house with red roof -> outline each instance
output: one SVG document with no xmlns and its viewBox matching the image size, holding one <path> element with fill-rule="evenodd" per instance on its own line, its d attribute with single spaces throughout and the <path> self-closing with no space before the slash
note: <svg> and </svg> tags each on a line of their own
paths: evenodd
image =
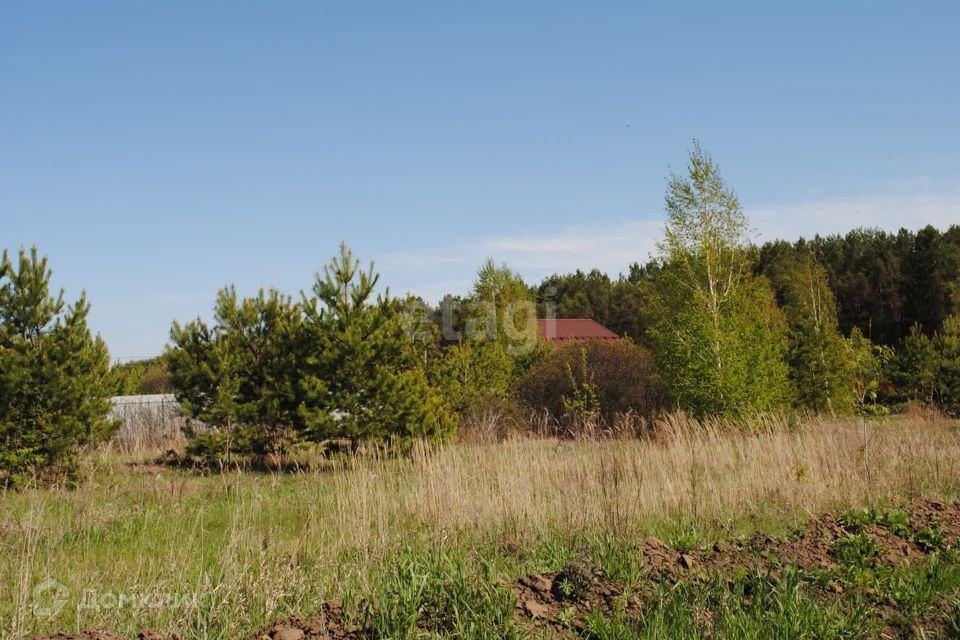
<svg viewBox="0 0 960 640">
<path fill-rule="evenodd" d="M 603 340 L 618 341 L 622 338 L 593 319 L 538 319 L 538 333 L 541 339 L 546 340 L 559 347 L 568 342 L 578 340 Z"/>
</svg>

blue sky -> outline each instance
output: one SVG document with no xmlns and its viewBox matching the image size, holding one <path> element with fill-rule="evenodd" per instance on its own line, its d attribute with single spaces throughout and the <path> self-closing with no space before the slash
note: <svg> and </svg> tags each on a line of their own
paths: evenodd
<svg viewBox="0 0 960 640">
<path fill-rule="evenodd" d="M 889 228 L 960 222 L 960 41 L 957 3 L 713 3 L 691 4 L 512 2 L 6 2 L 0 14 L 0 248 L 36 244 L 49 255 L 57 283 L 72 297 L 85 287 L 93 306 L 91 321 L 120 360 L 160 353 L 171 321 L 208 313 L 216 290 L 231 281 L 245 294 L 267 285 L 296 293 L 345 239 L 364 259 L 374 258 L 393 292 L 413 291 L 434 300 L 444 291 L 465 292 L 483 257 L 505 260 L 534 282 L 547 273 L 594 266 L 616 273 L 651 253 L 662 223 L 663 181 L 670 167 L 681 169 L 691 138 L 700 138 L 738 191 L 761 239 L 870 226 Z"/>
</svg>

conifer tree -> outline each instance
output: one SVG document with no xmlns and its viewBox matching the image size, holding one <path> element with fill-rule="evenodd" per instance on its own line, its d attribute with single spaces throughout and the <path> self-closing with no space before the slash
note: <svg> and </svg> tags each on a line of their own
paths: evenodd
<svg viewBox="0 0 960 640">
<path fill-rule="evenodd" d="M 895 357 L 893 377 L 895 388 L 899 397 L 904 400 L 915 401 L 928 405 L 933 405 L 935 388 L 939 364 L 939 359 L 933 341 L 924 333 L 920 324 L 916 323 L 911 328 L 910 332 L 902 341 Z"/>
<path fill-rule="evenodd" d="M 367 439 L 395 437 L 445 437 L 453 432 L 455 421 L 446 404 L 428 384 L 412 340 L 405 330 L 399 304 L 386 294 L 373 299 L 378 277 L 371 263 L 365 271 L 344 243 L 339 252 L 317 277 L 313 288 L 314 298 L 305 299 L 305 361 L 302 385 L 304 396 L 299 411 L 310 439 L 345 438 L 354 443 Z"/>
<path fill-rule="evenodd" d="M 938 401 L 942 410 L 951 416 L 960 417 L 960 315 L 955 314 L 944 319 L 942 326 L 935 339 L 935 345 L 939 358 L 939 369 L 937 381 Z"/>
<path fill-rule="evenodd" d="M 654 323 L 647 334 L 667 390 L 679 406 L 700 414 L 737 413 L 746 411 L 778 409 L 790 402 L 791 392 L 786 363 L 786 323 L 766 279 L 752 274 L 748 250 L 751 245 L 747 222 L 735 193 L 726 186 L 710 156 L 696 142 L 689 156 L 688 176 L 671 175 L 667 185 L 665 239 L 660 245 L 665 264 L 653 284 Z"/>
<path fill-rule="evenodd" d="M 300 306 L 275 290 L 260 291 L 256 297 L 240 299 L 231 285 L 217 294 L 212 330 L 199 318 L 182 326 L 174 322 L 170 335 L 174 347 L 168 351 L 167 356 L 178 399 L 187 413 L 210 425 L 224 428 L 228 433 L 236 429 L 243 430 L 241 449 L 260 454 L 282 454 L 295 439 L 299 421 L 298 409 L 301 399 L 298 382 L 301 351 L 297 348 L 302 320 Z"/>
<path fill-rule="evenodd" d="M 99 336 L 94 337 L 87 326 L 88 306 L 84 292 L 72 306 L 64 302 L 62 291 L 52 296 L 49 285 L 51 273 L 45 257 L 40 257 L 35 247 L 28 252 L 21 249 L 16 266 L 11 262 L 5 250 L 0 261 L 0 484 L 17 483 L 39 468 L 66 465 L 78 448 L 105 440 L 118 425 L 107 418 L 110 407 L 108 378 L 109 356 L 105 343 Z"/>
</svg>

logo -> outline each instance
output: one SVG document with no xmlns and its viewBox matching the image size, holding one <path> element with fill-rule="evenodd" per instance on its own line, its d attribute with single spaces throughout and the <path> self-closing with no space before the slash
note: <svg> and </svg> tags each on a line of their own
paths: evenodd
<svg viewBox="0 0 960 640">
<path fill-rule="evenodd" d="M 33 589 L 31 606 L 34 616 L 41 618 L 53 618 L 61 612 L 71 594 L 66 586 L 52 578 L 48 578 Z"/>
</svg>

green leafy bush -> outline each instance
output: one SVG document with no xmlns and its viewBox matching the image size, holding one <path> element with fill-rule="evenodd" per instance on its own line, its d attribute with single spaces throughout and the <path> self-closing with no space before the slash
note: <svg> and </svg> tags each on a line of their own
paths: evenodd
<svg viewBox="0 0 960 640">
<path fill-rule="evenodd" d="M 647 350 L 626 341 L 588 340 L 573 342 L 553 351 L 528 371 L 518 382 L 518 394 L 521 401 L 532 409 L 546 411 L 552 419 L 559 421 L 572 410 L 598 412 L 598 418 L 611 425 L 616 415 L 631 412 L 647 417 L 657 410 L 661 395 L 655 378 L 651 355 Z"/>
<path fill-rule="evenodd" d="M 833 550 L 837 558 L 842 564 L 852 567 L 862 567 L 869 566 L 879 554 L 879 549 L 876 542 L 868 533 L 858 533 L 839 538 L 833 542 Z"/>
</svg>

